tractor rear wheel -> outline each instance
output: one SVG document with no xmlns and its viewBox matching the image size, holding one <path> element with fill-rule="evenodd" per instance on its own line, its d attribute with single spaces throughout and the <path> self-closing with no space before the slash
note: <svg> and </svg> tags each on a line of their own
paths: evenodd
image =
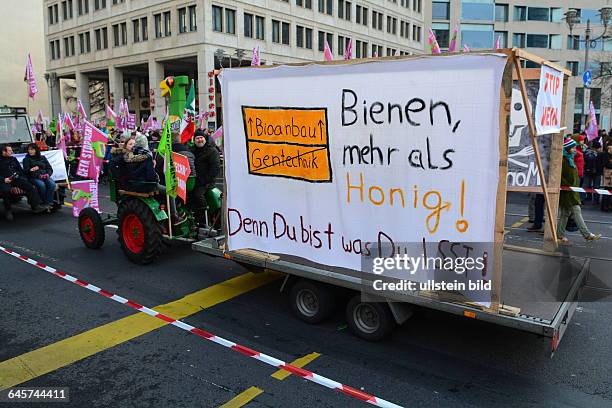
<svg viewBox="0 0 612 408">
<path fill-rule="evenodd" d="M 121 248 L 128 259 L 132 262 L 144 265 L 152 262 L 160 255 L 162 248 L 162 233 L 161 229 L 149 207 L 145 203 L 138 199 L 129 199 L 120 203 L 118 210 L 118 237 Z"/>
</svg>

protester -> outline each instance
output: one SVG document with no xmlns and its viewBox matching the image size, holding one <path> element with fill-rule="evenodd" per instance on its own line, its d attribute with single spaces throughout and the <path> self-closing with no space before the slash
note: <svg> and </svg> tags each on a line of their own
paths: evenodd
<svg viewBox="0 0 612 408">
<path fill-rule="evenodd" d="M 195 133 L 195 143 L 192 151 L 195 157 L 196 179 L 196 186 L 194 190 L 194 197 L 197 207 L 202 208 L 206 207 L 206 199 L 205 195 L 208 189 L 215 187 L 215 181 L 220 169 L 220 160 L 219 153 L 213 143 L 209 136 L 205 134 L 202 130 L 198 129 Z"/>
<path fill-rule="evenodd" d="M 127 180 L 134 182 L 157 183 L 158 179 L 157 175 L 155 172 L 152 154 L 148 149 L 146 137 L 139 133 L 136 137 L 131 138 L 126 141 L 124 159 L 126 173 L 125 176 Z"/>
<path fill-rule="evenodd" d="M 612 189 L 612 146 L 608 146 L 606 151 L 601 155 L 602 157 L 601 163 L 602 167 L 602 187 L 608 189 Z M 612 211 L 612 196 L 606 195 L 601 196 L 601 210 L 607 212 Z"/>
<path fill-rule="evenodd" d="M 28 181 L 26 174 L 19 162 L 13 155 L 13 151 L 11 147 L 7 145 L 0 145 L 0 189 L 5 192 L 10 191 L 11 187 L 17 187 L 25 192 L 29 204 L 35 213 L 43 212 L 48 210 L 47 206 L 41 205 L 41 201 L 37 191 L 33 184 Z M 5 209 L 10 215 L 4 215 L 12 220 L 12 214 L 10 209 Z"/>
<path fill-rule="evenodd" d="M 37 188 L 43 204 L 49 206 L 53 205 L 56 186 L 55 182 L 50 178 L 53 173 L 53 169 L 46 157 L 42 155 L 39 147 L 36 143 L 32 143 L 27 146 L 27 153 L 22 163 L 23 168 L 30 182 Z"/>
<path fill-rule="evenodd" d="M 560 215 L 557 227 L 557 231 L 559 243 L 567 245 L 571 243 L 565 236 L 567 220 L 572 215 L 579 229 L 586 241 L 593 241 L 599 239 L 602 234 L 594 234 L 589 231 L 582 216 L 580 198 L 578 193 L 571 191 L 560 191 L 559 211 Z M 568 138 L 564 140 L 563 151 L 563 158 L 561 178 L 561 183 L 563 186 L 578 187 L 579 183 L 577 167 L 574 161 L 577 143 L 572 139 Z"/>
<path fill-rule="evenodd" d="M 583 181 L 581 185 L 584 189 L 596 188 L 600 187 L 603 168 L 602 157 L 602 151 L 600 142 L 596 140 L 591 143 L 591 148 L 587 149 L 584 155 L 584 174 Z M 599 204 L 599 195 L 595 193 L 586 193 L 585 195 L 586 201 L 590 201 L 594 204 Z"/>
</svg>

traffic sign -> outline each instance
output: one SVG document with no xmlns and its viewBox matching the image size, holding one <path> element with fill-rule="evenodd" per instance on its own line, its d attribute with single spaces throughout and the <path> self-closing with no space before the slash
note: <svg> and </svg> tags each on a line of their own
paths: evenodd
<svg viewBox="0 0 612 408">
<path fill-rule="evenodd" d="M 583 81 L 584 85 L 588 87 L 589 86 L 592 84 L 592 75 L 590 70 L 586 70 L 583 75 Z"/>
</svg>

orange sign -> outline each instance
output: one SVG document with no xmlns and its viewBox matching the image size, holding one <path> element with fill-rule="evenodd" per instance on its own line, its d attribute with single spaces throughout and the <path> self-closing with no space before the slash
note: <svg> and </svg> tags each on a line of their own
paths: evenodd
<svg viewBox="0 0 612 408">
<path fill-rule="evenodd" d="M 249 173 L 253 175 L 287 177 L 312 182 L 332 182 L 332 172 L 330 164 L 329 144 L 327 128 L 327 108 L 253 107 L 243 106 L 242 110 L 247 146 Z"/>
</svg>

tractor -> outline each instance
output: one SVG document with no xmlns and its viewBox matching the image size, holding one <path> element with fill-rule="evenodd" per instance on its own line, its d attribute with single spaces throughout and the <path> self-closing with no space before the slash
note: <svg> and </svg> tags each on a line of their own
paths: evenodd
<svg viewBox="0 0 612 408">
<path fill-rule="evenodd" d="M 193 208 L 177 198 L 177 214 L 182 221 L 176 225 L 169 225 L 166 194 L 158 191 L 151 183 L 128 183 L 120 186 L 117 180 L 111 179 L 109 183 L 111 200 L 118 206 L 116 215 L 102 214 L 90 207 L 85 208 L 79 213 L 78 222 L 79 233 L 85 246 L 91 249 L 98 249 L 103 245 L 105 238 L 105 225 L 117 225 L 118 241 L 126 257 L 132 262 L 143 265 L 153 262 L 162 252 L 162 244 L 175 241 L 184 242 L 195 242 L 196 240 L 217 235 L 220 228 L 220 221 L 222 194 L 218 188 L 211 188 L 206 193 L 207 208 Z M 188 177 L 187 192 L 193 191 L 195 184 L 195 177 Z M 198 218 L 203 226 L 198 226 Z"/>
</svg>

